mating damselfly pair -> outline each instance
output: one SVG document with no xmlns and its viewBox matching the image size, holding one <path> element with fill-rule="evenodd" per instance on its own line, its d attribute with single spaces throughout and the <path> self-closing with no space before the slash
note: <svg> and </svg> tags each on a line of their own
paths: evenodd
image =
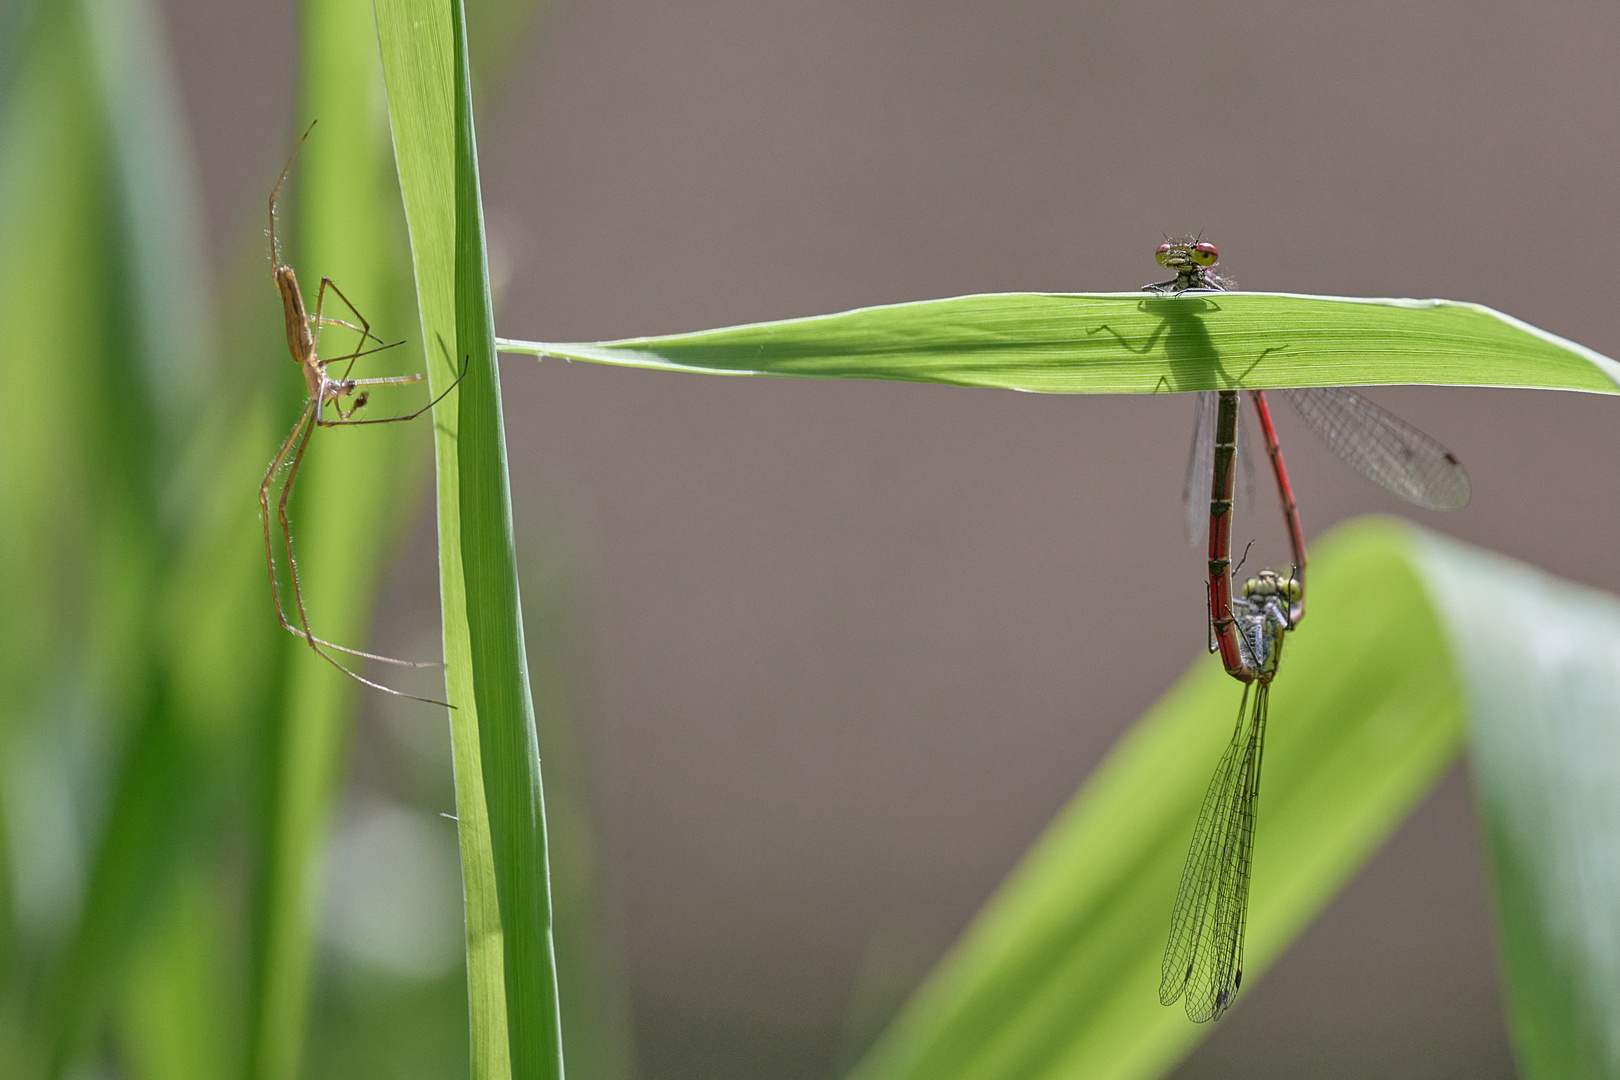
<svg viewBox="0 0 1620 1080">
<path fill-rule="evenodd" d="M 1184 491 L 1189 531 L 1195 543 L 1206 530 L 1209 556 L 1208 609 L 1211 651 L 1219 651 L 1227 673 L 1244 684 L 1236 725 L 1203 801 L 1173 911 L 1170 935 L 1161 967 L 1160 999 L 1166 1006 L 1182 1000 L 1190 1020 L 1216 1020 L 1230 1007 L 1240 986 L 1259 788 L 1271 683 L 1279 667 L 1284 637 L 1304 616 L 1306 562 L 1302 527 L 1264 391 L 1249 390 L 1279 496 L 1294 562 L 1286 576 L 1267 569 L 1246 581 L 1241 596 L 1232 595 L 1230 553 L 1233 500 L 1239 451 L 1239 390 L 1200 391 Z M 1432 509 L 1456 509 L 1468 503 L 1468 476 L 1454 455 L 1436 441 L 1347 387 L 1296 388 L 1284 391 L 1310 429 L 1357 471 L 1404 499 Z M 1155 257 L 1176 276 L 1143 288 L 1163 295 L 1228 290 L 1233 283 L 1212 272 L 1219 259 L 1217 247 L 1197 237 L 1162 243 Z M 1210 492 L 1206 512 L 1202 492 Z"/>
</svg>

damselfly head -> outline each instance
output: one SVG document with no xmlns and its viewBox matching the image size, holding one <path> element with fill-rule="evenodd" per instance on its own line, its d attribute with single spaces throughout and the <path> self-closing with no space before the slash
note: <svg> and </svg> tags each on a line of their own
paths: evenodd
<svg viewBox="0 0 1620 1080">
<path fill-rule="evenodd" d="M 1159 265 L 1178 270 L 1192 266 L 1207 268 L 1214 266 L 1219 260 L 1218 249 L 1212 243 L 1191 239 L 1164 242 L 1157 249 L 1155 257 Z"/>
<path fill-rule="evenodd" d="M 1265 597 L 1279 595 L 1284 591 L 1281 583 L 1275 572 L 1270 570 L 1262 570 L 1255 576 L 1248 579 L 1243 586 L 1243 593 L 1244 597 L 1258 596 Z"/>
<path fill-rule="evenodd" d="M 1273 597 L 1284 598 L 1290 603 L 1297 602 L 1302 594 L 1303 586 L 1298 577 L 1292 574 L 1285 581 L 1273 570 L 1263 570 L 1245 582 L 1242 591 L 1245 598 L 1269 599 Z"/>
</svg>

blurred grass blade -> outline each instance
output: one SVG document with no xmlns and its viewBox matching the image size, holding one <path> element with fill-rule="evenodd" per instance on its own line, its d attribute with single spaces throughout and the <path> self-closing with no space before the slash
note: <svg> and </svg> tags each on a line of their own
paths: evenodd
<svg viewBox="0 0 1620 1080">
<path fill-rule="evenodd" d="M 322 275 L 333 277 L 385 341 L 398 341 L 410 319 L 408 283 L 396 269 L 402 245 L 382 115 L 383 93 L 371 10 L 345 0 L 306 0 L 301 9 L 300 130 L 318 118 L 283 195 L 284 258 L 303 274 L 310 306 Z M 317 909 L 307 899 L 322 893 L 326 844 L 358 694 L 356 685 L 305 648 L 286 650 L 286 693 L 271 733 L 272 758 L 254 901 L 254 950 L 249 1023 L 249 1075 L 260 1080 L 293 1080 L 300 1072 L 312 982 Z M 322 430 L 313 438 L 292 503 L 303 589 L 317 633 L 340 644 L 363 644 L 380 577 L 399 541 L 421 481 L 427 436 L 425 423 Z M 308 392 L 278 338 L 259 343 L 277 379 L 278 439 L 289 429 Z M 420 370 L 420 351 L 413 347 L 393 349 L 362 362 L 368 375 Z M 340 328 L 326 327 L 322 349 L 331 356 L 354 339 Z M 266 272 L 259 296 L 267 309 L 280 306 Z M 401 394 L 383 395 L 374 408 L 403 413 Z M 328 294 L 328 315 L 353 320 L 350 314 Z M 292 149 L 294 136 L 273 147 L 273 162 Z M 263 618 L 273 620 L 266 596 Z"/>
<path fill-rule="evenodd" d="M 1437 780 L 1458 750 L 1465 711 L 1472 712 L 1477 784 L 1490 833 L 1514 1038 L 1525 1074 L 1538 1078 L 1615 1076 L 1620 1042 L 1620 874 L 1612 857 L 1620 837 L 1620 602 L 1399 523 L 1371 518 L 1334 530 L 1313 553 L 1312 616 L 1290 640 L 1274 689 L 1251 894 L 1245 983 L 1260 975 Z M 853 1073 L 855 1080 L 1028 1080 L 1077 1076 L 1126 1080 L 1164 1075 L 1211 1026 L 1197 1026 L 1156 1000 L 1160 960 L 1182 861 L 1209 773 L 1223 746 L 1240 691 L 1212 660 L 1198 665 L 1116 746 Z"/>
<path fill-rule="evenodd" d="M 4 104 L 0 112 L 0 315 L 8 329 L 0 486 L 0 590 L 8 600 L 0 667 L 7 690 L 0 713 L 0 793 L 7 803 L 8 831 L 19 905 L 5 904 L 0 994 L 12 1015 L 1 1017 L 0 1058 L 19 1074 L 60 1075 L 94 1060 L 107 1009 L 117 998 L 131 958 L 199 835 L 195 800 L 205 786 L 190 782 L 201 750 L 174 707 L 158 665 L 150 618 L 175 520 L 161 513 L 161 496 L 201 381 L 194 378 L 207 318 L 176 319 L 177 297 L 198 302 L 198 232 L 177 103 L 154 14 L 144 2 L 63 3 L 9 12 Z"/>
<path fill-rule="evenodd" d="M 1229 735 L 1242 690 L 1210 659 L 1196 665 L 1116 747 L 1056 820 L 854 1073 L 859 1080 L 1004 1080 L 1067 1077 L 1117 1080 L 1162 1076 L 1212 1026 L 1189 1023 L 1182 1009 L 1158 1004 L 1160 966 L 1176 889 L 1204 789 Z M 1409 529 L 1375 519 L 1336 530 L 1313 551 L 1311 617 L 1291 636 L 1273 692 L 1249 914 L 1245 986 L 1262 973 L 1420 799 L 1455 757 L 1461 740 L 1460 697 L 1440 629 L 1411 563 Z"/>
<path fill-rule="evenodd" d="M 128 1073 L 146 1080 L 210 1080 L 239 1074 L 240 1059 L 227 1035 L 232 1032 L 231 1007 L 236 1003 L 222 958 L 230 952 L 231 936 L 222 916 L 218 887 L 200 867 L 193 867 L 166 899 L 154 932 L 141 941 L 133 961 L 129 989 L 122 1002 L 123 1020 L 121 1031 Z"/>
<path fill-rule="evenodd" d="M 442 601 L 455 759 L 467 913 L 474 1077 L 562 1077 L 562 1067 L 539 757 L 525 669 L 506 468 L 461 5 L 440 0 L 379 0 L 377 10 L 399 173 L 410 227 L 424 340 L 439 343 L 429 365 L 436 389 L 449 385 L 461 363 L 468 365 L 464 381 L 436 411 Z"/>
<path fill-rule="evenodd" d="M 1493 555 L 1436 537 L 1425 537 L 1418 550 L 1466 679 L 1474 785 L 1481 810 L 1495 879 L 1497 920 L 1510 1024 L 1522 1074 L 1532 1079 L 1620 1077 L 1620 807 L 1620 602 Z"/>
<path fill-rule="evenodd" d="M 203 284 L 204 246 L 200 216 L 201 201 L 191 167 L 192 158 L 181 113 L 181 93 L 170 67 L 159 16 L 149 0 L 87 3 L 88 27 L 117 176 L 117 206 L 132 262 L 123 272 L 132 297 L 129 314 L 151 406 L 138 411 L 139 421 L 154 425 L 164 477 L 171 473 L 178 442 L 191 430 L 191 416 L 203 394 L 195 379 L 213 332 L 207 307 L 175 317 L 178 298 L 211 298 Z"/>
<path fill-rule="evenodd" d="M 582 344 L 554 344 L 501 339 L 501 350 L 616 365 L 735 374 L 765 374 L 814 378 L 871 378 L 1060 393 L 1149 393 L 1247 387 L 1400 384 L 1478 385 L 1620 393 L 1620 364 L 1596 352 L 1481 305 L 1447 300 L 1370 299 L 1245 292 L 1167 298 L 1135 293 L 1089 294 L 1010 293 L 978 295 L 859 309 L 836 314 L 661 336 Z"/>
</svg>

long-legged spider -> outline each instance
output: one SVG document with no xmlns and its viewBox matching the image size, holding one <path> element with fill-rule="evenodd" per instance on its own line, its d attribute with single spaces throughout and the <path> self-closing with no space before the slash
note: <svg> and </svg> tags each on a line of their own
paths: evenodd
<svg viewBox="0 0 1620 1080">
<path fill-rule="evenodd" d="M 453 389 L 466 374 L 466 364 L 453 382 L 425 406 L 406 415 L 355 420 L 354 414 L 367 404 L 369 392 L 361 387 L 402 385 L 422 381 L 426 375 L 416 374 L 357 379 L 350 377 L 355 362 L 362 357 L 397 346 L 403 342 L 385 343 L 370 331 L 369 323 L 330 278 L 322 277 L 314 316 L 307 312 L 293 269 L 282 261 L 275 231 L 275 211 L 278 194 L 298 153 L 314 124 L 297 143 L 270 195 L 269 206 L 272 275 L 283 303 L 287 343 L 293 359 L 302 367 L 309 394 L 302 413 L 268 467 L 259 491 L 263 521 L 266 557 L 276 614 L 283 628 L 304 640 L 317 655 L 356 681 L 386 693 L 440 705 L 448 704 L 400 691 L 363 677 L 330 655 L 329 650 L 377 661 L 412 667 L 438 667 L 438 663 L 404 661 L 334 644 L 316 636 L 311 630 L 296 565 L 287 507 L 304 455 L 315 428 L 410 421 L 429 411 Z M 290 622 L 278 588 L 270 520 L 270 495 L 277 475 L 285 465 L 288 472 L 276 505 L 298 621 Z M 360 344 L 354 352 L 321 360 L 317 353 L 321 326 L 342 326 L 360 333 Z M 329 288 L 360 324 L 324 316 L 324 298 Z M 341 379 L 328 375 L 329 364 L 347 361 Z M 329 403 L 339 418 L 329 420 L 324 411 Z M 342 401 L 352 396 L 352 402 L 346 410 Z"/>
</svg>

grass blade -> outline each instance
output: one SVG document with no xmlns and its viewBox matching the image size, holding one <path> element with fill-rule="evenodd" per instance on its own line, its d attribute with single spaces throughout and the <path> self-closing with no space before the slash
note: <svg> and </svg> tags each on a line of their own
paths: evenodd
<svg viewBox="0 0 1620 1080">
<path fill-rule="evenodd" d="M 544 802 L 534 712 L 527 675 L 499 383 L 462 2 L 454 0 L 456 123 L 456 251 L 455 270 L 457 343 L 469 376 L 458 395 L 462 561 L 484 777 L 504 944 L 508 1034 L 513 1075 L 524 1078 L 563 1078 L 561 1027 L 552 923 Z"/>
<path fill-rule="evenodd" d="M 852 1076 L 858 1080 L 1026 1080 L 1079 1076 L 1123 1080 L 1163 1075 L 1212 1025 L 1192 1025 L 1180 1006 L 1159 1005 L 1160 965 L 1180 873 L 1209 775 L 1224 748 L 1241 691 L 1212 658 L 1196 665 L 1122 740 L 1036 844 Z M 1438 779 L 1461 747 L 1462 707 L 1443 635 L 1411 559 L 1412 532 L 1397 523 L 1373 519 L 1336 530 L 1312 553 L 1312 617 L 1291 636 L 1273 689 L 1249 914 L 1245 986 L 1261 974 Z"/>
<path fill-rule="evenodd" d="M 445 4 L 434 0 L 375 0 L 396 162 L 409 230 L 423 340 L 440 346 L 430 350 L 428 367 L 434 395 L 447 389 L 458 371 L 449 343 L 455 341 L 455 142 L 451 14 Z M 473 691 L 464 581 L 461 571 L 459 436 L 456 390 L 434 412 L 441 602 L 448 699 L 457 706 L 450 717 L 466 927 L 472 1080 L 506 1080 L 511 1074 L 507 1032 L 504 948 L 483 778 L 476 698 Z"/>
<path fill-rule="evenodd" d="M 1476 783 L 1490 839 L 1512 1030 L 1524 1073 L 1536 1078 L 1620 1076 L 1620 873 L 1613 855 L 1620 844 L 1620 601 L 1399 523 L 1371 518 L 1334 530 L 1313 554 L 1312 618 L 1294 633 L 1275 684 L 1251 892 L 1246 975 L 1259 976 L 1435 782 L 1459 749 L 1464 717 L 1471 717 Z M 1044 835 L 855 1071 L 854 1080 L 1025 1080 L 1078 1076 L 1125 1079 L 1164 1075 L 1209 1028 L 1157 1003 L 1159 965 L 1176 884 L 1208 770 L 1220 753 L 1238 690 L 1213 661 L 1199 664 L 1124 738 Z"/>
<path fill-rule="evenodd" d="M 1620 363 L 1482 305 L 1444 300 L 1375 299 L 1236 292 L 1210 296 L 1153 297 L 1136 292 L 1107 294 L 987 294 L 859 309 L 842 313 L 663 336 L 573 345 L 501 340 L 501 350 L 608 364 L 729 374 L 765 374 L 814 378 L 871 378 L 1060 393 L 1150 393 L 1252 387 L 1399 384 L 1438 384 L 1547 388 L 1620 393 Z"/>
<path fill-rule="evenodd" d="M 13 1007 L 25 1001 L 31 1015 L 2 1022 L 29 1045 L 0 1047 L 21 1074 L 61 1075 L 95 1058 L 108 1007 L 117 1000 L 129 962 L 203 830 L 196 799 L 208 786 L 191 782 L 203 746 L 169 693 L 150 619 L 176 521 L 160 505 L 199 381 L 187 378 L 201 359 L 201 321 L 174 319 L 175 297 L 197 298 L 198 237 L 177 110 L 156 22 L 145 3 L 65 4 L 12 13 L 0 128 L 0 248 L 0 310 L 10 331 L 4 424 L 8 467 L 0 477 L 7 618 L 5 708 L 0 711 L 0 758 L 12 838 L 33 834 L 57 849 L 55 881 L 39 881 L 38 851 L 13 851 L 19 892 L 38 906 L 5 904 L 0 994 Z M 62 817 L 54 831 L 35 807 L 78 800 L 80 820 Z"/>
<path fill-rule="evenodd" d="M 407 284 L 396 271 L 399 225 L 392 201 L 386 135 L 379 121 L 382 90 L 371 12 L 363 5 L 325 0 L 305 0 L 301 23 L 301 128 L 319 120 L 296 164 L 296 180 L 282 217 L 292 226 L 285 256 L 303 275 L 311 305 L 322 275 L 342 281 L 344 291 L 387 340 L 399 340 L 409 315 Z M 316 922 L 309 896 L 320 895 L 324 874 L 323 858 L 358 694 L 356 685 L 296 643 L 284 651 L 287 685 L 272 735 L 272 764 L 255 899 L 255 957 L 250 1018 L 249 1075 L 264 1080 L 290 1080 L 300 1072 L 313 971 Z M 321 637 L 351 645 L 363 643 L 387 551 L 396 541 L 421 479 L 422 425 L 399 424 L 322 430 L 313 438 L 293 502 L 304 594 L 312 605 L 311 619 Z M 268 339 L 265 364 L 274 364 L 283 424 L 289 428 L 307 392 L 282 343 Z M 382 353 L 356 374 L 408 371 L 420 364 L 418 349 L 404 348 Z M 328 326 L 321 337 L 327 356 L 347 346 L 346 331 Z M 380 399 L 373 409 L 397 411 L 404 394 Z M 276 304 L 273 286 L 263 280 L 262 303 Z"/>
<path fill-rule="evenodd" d="M 1512 1036 L 1523 1075 L 1531 1078 L 1620 1077 L 1620 867 L 1620 641 L 1620 600 L 1565 583 L 1517 563 L 1438 537 L 1426 537 L 1418 550 L 1468 686 L 1473 776 L 1495 880 L 1498 936 Z"/>
<path fill-rule="evenodd" d="M 399 172 L 410 224 L 424 339 L 441 343 L 430 367 L 437 389 L 448 385 L 460 363 L 468 365 L 465 380 L 437 410 L 441 583 L 456 773 L 468 922 L 469 976 L 474 1076 L 561 1077 L 562 1068 L 539 761 L 524 660 L 504 449 L 463 24 L 459 3 L 380 0 L 377 8 Z"/>
</svg>

